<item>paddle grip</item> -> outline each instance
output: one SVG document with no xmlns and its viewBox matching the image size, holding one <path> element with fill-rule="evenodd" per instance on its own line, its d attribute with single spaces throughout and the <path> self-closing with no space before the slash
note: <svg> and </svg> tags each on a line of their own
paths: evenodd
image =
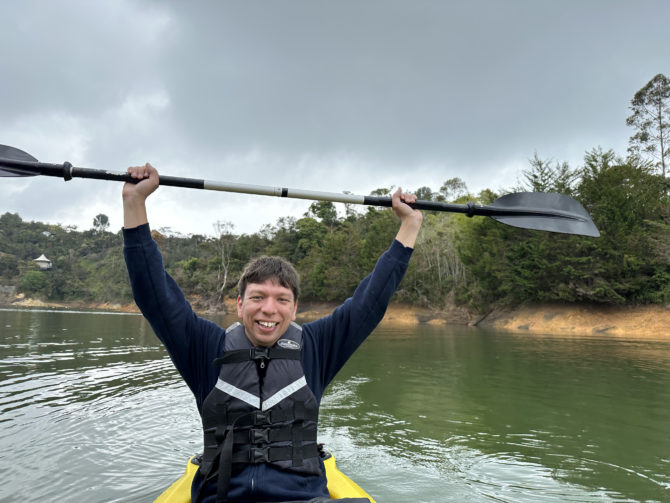
<svg viewBox="0 0 670 503">
<path fill-rule="evenodd" d="M 135 184 L 142 180 L 131 177 L 128 173 L 98 170 L 97 169 L 79 168 L 75 167 L 70 169 L 72 177 L 127 182 Z M 159 175 L 159 185 L 200 189 L 204 189 L 204 180 L 200 179 L 195 179 L 171 176 Z"/>
<path fill-rule="evenodd" d="M 466 214 L 469 216 L 475 215 L 475 206 L 473 202 L 467 205 L 451 204 L 438 201 L 418 200 L 408 205 L 414 209 L 432 211 L 453 212 Z M 392 207 L 392 198 L 385 196 L 365 196 L 363 204 L 368 205 L 388 207 Z"/>
</svg>

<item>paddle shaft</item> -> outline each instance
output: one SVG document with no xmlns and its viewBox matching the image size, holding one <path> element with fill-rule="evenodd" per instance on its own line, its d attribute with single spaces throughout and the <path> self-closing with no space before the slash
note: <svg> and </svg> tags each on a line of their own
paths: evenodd
<svg viewBox="0 0 670 503">
<path fill-rule="evenodd" d="M 298 189 L 226 182 L 161 175 L 159 175 L 159 185 L 271 196 L 387 207 L 392 207 L 391 198 L 386 196 L 365 196 Z M 138 183 L 137 179 L 133 178 L 127 173 L 77 167 L 73 166 L 68 162 L 58 164 L 8 159 L 2 159 L 2 165 L 11 170 L 15 168 L 17 173 L 49 176 L 62 178 L 67 181 L 73 178 L 83 178 Z M 459 213 L 469 216 L 479 215 L 484 216 L 523 216 L 552 217 L 583 221 L 584 218 L 571 212 L 563 211 L 557 209 L 543 210 L 539 208 L 509 207 L 503 208 L 478 205 L 472 203 L 464 204 L 452 204 L 436 201 L 419 200 L 410 205 L 415 209 Z"/>
</svg>

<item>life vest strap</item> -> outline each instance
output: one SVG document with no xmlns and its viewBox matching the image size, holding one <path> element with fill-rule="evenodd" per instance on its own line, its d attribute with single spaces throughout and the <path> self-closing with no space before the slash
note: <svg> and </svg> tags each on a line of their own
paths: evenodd
<svg viewBox="0 0 670 503">
<path fill-rule="evenodd" d="M 258 410 L 243 415 L 237 418 L 234 423 L 236 428 L 248 426 L 256 426 L 274 424 L 283 422 L 292 421 L 295 417 L 295 413 L 293 409 L 273 409 L 264 411 Z M 301 419 L 314 421 L 318 421 L 318 411 L 308 410 L 302 409 L 304 415 Z"/>
<path fill-rule="evenodd" d="M 310 443 L 300 446 L 268 447 L 252 447 L 232 454 L 232 463 L 243 463 L 248 464 L 269 463 L 279 461 L 292 460 L 296 457 L 303 458 L 315 457 L 318 456 L 318 449 L 316 443 Z"/>
<path fill-rule="evenodd" d="M 296 440 L 295 431 L 301 431 L 301 440 L 307 435 L 307 440 L 316 438 L 317 431 L 316 427 L 306 429 L 306 431 L 287 426 L 278 428 L 254 428 L 234 431 L 234 444 L 256 445 L 275 442 L 290 441 Z"/>
<path fill-rule="evenodd" d="M 212 365 L 217 366 L 224 364 L 239 363 L 249 361 L 279 359 L 300 360 L 302 352 L 298 349 L 292 349 L 277 347 L 265 348 L 267 347 L 252 347 L 254 348 L 227 351 L 225 355 L 214 360 Z"/>
</svg>

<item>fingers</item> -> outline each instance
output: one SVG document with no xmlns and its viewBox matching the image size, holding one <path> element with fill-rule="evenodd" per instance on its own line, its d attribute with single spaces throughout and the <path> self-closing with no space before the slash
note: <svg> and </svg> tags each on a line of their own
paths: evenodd
<svg viewBox="0 0 670 503">
<path fill-rule="evenodd" d="M 402 221 L 408 218 L 421 219 L 422 217 L 421 212 L 412 208 L 410 204 L 414 203 L 417 199 L 416 195 L 409 193 L 404 193 L 400 187 L 399 187 L 392 196 L 392 210 Z"/>
<path fill-rule="evenodd" d="M 136 181 L 132 182 L 128 182 L 124 184 L 122 192 L 124 202 L 128 203 L 141 201 L 142 202 L 152 193 L 156 190 L 159 184 L 159 179 L 158 172 L 149 162 L 142 166 L 135 166 L 127 168 L 127 173 Z"/>
<path fill-rule="evenodd" d="M 129 167 L 127 171 L 131 176 L 133 178 L 141 180 L 147 178 L 151 177 L 153 174 L 157 174 L 157 170 L 148 162 L 143 166 L 139 166 Z"/>
<path fill-rule="evenodd" d="M 407 204 L 411 204 L 415 202 L 416 202 L 417 198 L 415 194 L 409 193 L 401 193 L 400 197 L 402 201 L 406 203 Z"/>
<path fill-rule="evenodd" d="M 396 206 L 400 201 L 400 197 L 402 193 L 401 189 L 399 186 L 398 188 L 392 195 L 392 206 Z"/>
<path fill-rule="evenodd" d="M 417 198 L 415 194 L 402 192 L 402 188 L 398 186 L 398 188 L 395 192 L 392 197 L 392 202 L 396 204 L 402 202 L 406 204 L 411 204 L 416 202 Z"/>
<path fill-rule="evenodd" d="M 414 209 L 409 205 L 417 201 L 416 194 L 404 193 L 400 187 L 399 187 L 392 196 L 392 209 L 395 215 L 399 217 L 401 221 L 401 225 L 395 238 L 405 246 L 413 248 L 416 242 L 419 231 L 422 224 L 423 218 L 421 211 Z"/>
</svg>

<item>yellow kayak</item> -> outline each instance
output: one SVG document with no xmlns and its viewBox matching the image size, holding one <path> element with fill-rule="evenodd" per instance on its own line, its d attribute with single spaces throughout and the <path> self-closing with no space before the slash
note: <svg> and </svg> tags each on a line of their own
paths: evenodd
<svg viewBox="0 0 670 503">
<path fill-rule="evenodd" d="M 326 453 L 326 457 L 323 460 L 326 471 L 327 481 L 327 485 L 331 499 L 348 498 L 368 498 L 371 503 L 375 503 L 374 499 L 371 497 L 359 486 L 337 468 L 335 458 L 331 453 Z M 195 457 L 191 457 L 188 462 L 184 474 L 164 491 L 153 503 L 190 503 L 191 489 L 192 480 L 195 474 L 198 469 L 198 465 L 192 462 Z"/>
</svg>

